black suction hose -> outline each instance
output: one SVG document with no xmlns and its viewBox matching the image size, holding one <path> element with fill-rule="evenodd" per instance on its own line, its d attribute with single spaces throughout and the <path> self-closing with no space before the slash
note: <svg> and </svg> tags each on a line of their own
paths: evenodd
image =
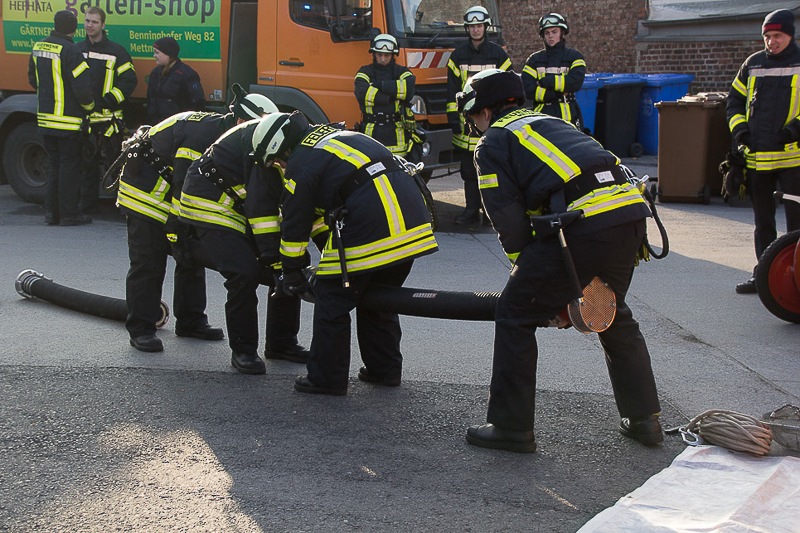
<svg viewBox="0 0 800 533">
<path fill-rule="evenodd" d="M 125 300 L 95 294 L 64 286 L 56 283 L 35 270 L 25 270 L 18 275 L 15 285 L 17 291 L 21 296 L 31 299 L 38 298 L 68 309 L 112 320 L 125 321 L 127 316 L 127 306 Z M 156 325 L 160 327 L 167 323 L 170 314 L 168 305 L 161 301 L 161 317 Z"/>
</svg>

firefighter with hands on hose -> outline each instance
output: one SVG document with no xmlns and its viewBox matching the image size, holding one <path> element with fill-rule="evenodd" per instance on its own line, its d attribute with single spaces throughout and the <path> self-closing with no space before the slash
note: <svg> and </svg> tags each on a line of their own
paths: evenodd
<svg viewBox="0 0 800 533">
<path fill-rule="evenodd" d="M 86 38 L 77 44 L 89 66 L 89 73 L 93 86 L 96 108 L 89 116 L 91 132 L 84 138 L 83 163 L 81 178 L 81 211 L 87 213 L 95 210 L 98 202 L 100 169 L 98 165 L 98 154 L 106 149 L 112 161 L 119 152 L 124 126 L 123 107 L 127 102 L 137 85 L 137 77 L 130 54 L 125 48 L 109 39 L 105 30 L 106 12 L 96 6 L 88 6 L 85 11 L 84 26 Z"/>
<path fill-rule="evenodd" d="M 70 10 L 61 10 L 54 14 L 54 29 L 48 37 L 34 44 L 29 61 L 28 81 L 37 92 L 37 122 L 48 158 L 47 180 L 44 199 L 45 224 L 68 226 L 91 224 L 91 218 L 79 212 L 81 151 L 82 133 L 88 129 L 87 115 L 95 108 L 89 67 L 79 49 L 72 41 L 77 27 L 77 18 Z"/>
<path fill-rule="evenodd" d="M 483 6 L 473 6 L 467 10 L 464 16 L 464 26 L 470 41 L 454 49 L 447 63 L 447 85 L 448 99 L 446 108 L 448 121 L 453 131 L 453 144 L 460 163 L 460 176 L 464 182 L 465 208 L 453 221 L 458 225 L 468 225 L 476 223 L 481 219 L 481 201 L 473 159 L 474 150 L 479 137 L 471 132 L 463 117 L 458 111 L 456 100 L 457 93 L 461 91 L 469 78 L 481 71 L 492 68 L 507 70 L 511 68 L 511 62 L 505 50 L 499 45 L 488 40 L 487 32 L 492 23 L 488 11 Z M 484 216 L 483 223 L 488 225 L 488 218 Z"/>
<path fill-rule="evenodd" d="M 305 265 L 309 238 L 314 236 L 316 220 L 320 212 L 325 214 L 330 231 L 317 267 L 313 293 L 315 299 L 312 342 L 307 366 L 308 374 L 297 377 L 294 387 L 299 392 L 335 395 L 346 395 L 348 389 L 351 337 L 351 310 L 356 309 L 357 337 L 364 365 L 357 374 L 360 380 L 384 386 L 400 385 L 402 371 L 401 330 L 398 314 L 392 311 L 362 309 L 359 304 L 368 285 L 374 283 L 400 287 L 410 272 L 415 258 L 435 252 L 438 248 L 432 231 L 430 215 L 417 182 L 384 145 L 366 135 L 331 125 L 310 125 L 302 112 L 290 114 L 272 114 L 262 121 L 253 139 L 256 156 L 267 165 L 275 161 L 285 165 L 286 184 L 282 199 L 281 248 L 282 277 L 280 290 L 289 295 L 296 295 L 311 289 L 301 271 Z"/>
<path fill-rule="evenodd" d="M 582 114 L 575 95 L 582 87 L 586 71 L 586 63 L 581 53 L 566 46 L 565 36 L 569 33 L 569 27 L 564 16 L 557 13 L 549 13 L 539 19 L 538 28 L 545 48 L 529 55 L 521 74 L 526 96 L 533 104 L 534 111 L 558 117 L 574 124 L 579 130 L 583 130 Z"/>
<path fill-rule="evenodd" d="M 232 366 L 242 374 L 265 374 L 265 364 L 258 354 L 259 335 L 257 290 L 264 273 L 269 269 L 268 281 L 272 282 L 271 271 L 280 271 L 280 218 L 279 205 L 283 184 L 282 170 L 278 166 L 265 165 L 253 155 L 253 136 L 262 120 L 257 118 L 240 124 L 224 133 L 189 167 L 180 196 L 180 220 L 193 228 L 214 269 L 224 277 L 227 294 L 225 312 Z M 269 298 L 267 304 L 266 338 L 264 356 L 268 359 L 282 359 L 305 364 L 309 351 L 298 343 L 297 335 L 299 328 L 301 304 L 298 297 L 290 298 Z M 266 117 L 277 114 L 273 104 Z"/>
<path fill-rule="evenodd" d="M 565 121 L 521 107 L 525 99 L 522 81 L 515 72 L 493 69 L 474 75 L 458 98 L 459 109 L 482 135 L 476 148 L 475 159 L 484 207 L 513 266 L 496 308 L 493 368 L 486 424 L 468 427 L 466 441 L 477 446 L 532 454 L 537 448 L 533 429 L 538 351 L 535 329 L 547 322 L 576 297 L 556 233 L 537 221 L 574 218 L 571 213 L 582 211 L 582 216 L 563 228 L 581 288 L 597 275 L 613 289 L 617 305 L 615 321 L 599 335 L 621 419 L 619 430 L 623 435 L 651 446 L 664 440 L 659 420 L 660 406 L 646 343 L 625 299 L 639 251 L 645 238 L 646 219 L 651 214 L 640 192 L 628 180 L 615 155 Z"/>
<path fill-rule="evenodd" d="M 421 139 L 417 137 L 415 118 L 409 104 L 415 93 L 415 77 L 407 67 L 397 64 L 394 57 L 399 54 L 399 48 L 396 38 L 387 34 L 379 34 L 371 42 L 370 51 L 373 56 L 373 62 L 360 68 L 354 79 L 354 91 L 362 113 L 362 120 L 358 130 L 381 142 L 394 154 L 418 162 L 420 157 L 413 148 L 421 144 Z"/>
<path fill-rule="evenodd" d="M 177 114 L 151 127 L 142 127 L 126 144 L 124 154 L 125 165 L 120 178 L 117 204 L 126 216 L 130 265 L 126 280 L 126 299 L 128 310 L 126 325 L 132 346 L 141 351 L 158 352 L 163 350 L 163 343 L 156 335 L 156 323 L 161 314 L 160 303 L 168 256 L 172 254 L 175 261 L 173 305 L 177 321 L 175 335 L 210 340 L 224 339 L 223 330 L 209 326 L 206 314 L 206 295 L 205 268 L 194 263 L 186 252 L 189 235 L 188 227 L 178 222 L 180 192 L 188 168 L 220 135 L 240 122 L 278 110 L 266 96 L 255 94 L 245 95 L 241 87 L 234 86 L 235 97 L 228 114 L 189 111 Z"/>
</svg>

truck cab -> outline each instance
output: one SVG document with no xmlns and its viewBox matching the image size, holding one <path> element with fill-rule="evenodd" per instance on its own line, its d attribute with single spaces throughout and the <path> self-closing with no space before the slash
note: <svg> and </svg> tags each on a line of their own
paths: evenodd
<svg viewBox="0 0 800 533">
<path fill-rule="evenodd" d="M 399 63 L 408 66 L 416 77 L 416 96 L 411 104 L 419 127 L 425 134 L 423 158 L 427 178 L 436 170 L 456 168 L 445 111 L 447 100 L 447 62 L 454 47 L 467 42 L 462 15 L 476 0 L 202 0 L 202 9 L 189 16 L 188 6 L 199 4 L 186 0 L 187 12 L 147 13 L 108 13 L 106 28 L 111 39 L 129 48 L 140 80 L 125 116 L 130 129 L 136 128 L 144 116 L 147 77 L 154 66 L 151 36 L 162 30 L 181 37 L 181 58 L 200 73 L 209 109 L 223 111 L 228 100 L 228 89 L 234 82 L 271 98 L 282 111 L 301 110 L 313 123 L 344 122 L 350 129 L 362 118 L 354 93 L 354 77 L 359 68 L 373 60 L 369 50 L 371 38 L 381 32 L 394 35 L 400 46 Z M 0 80 L 0 145 L 6 178 L 22 199 L 40 202 L 44 192 L 47 159 L 36 131 L 36 99 L 26 80 L 29 49 L 19 45 L 20 20 L 8 20 L 13 0 L 3 0 L 0 50 L 4 68 Z M 24 27 L 52 28 L 52 13 L 24 23 Z M 482 0 L 496 24 L 499 15 L 495 0 Z M 497 26 L 488 30 L 489 40 L 503 44 Z M 84 37 L 81 23 L 75 41 Z"/>
</svg>

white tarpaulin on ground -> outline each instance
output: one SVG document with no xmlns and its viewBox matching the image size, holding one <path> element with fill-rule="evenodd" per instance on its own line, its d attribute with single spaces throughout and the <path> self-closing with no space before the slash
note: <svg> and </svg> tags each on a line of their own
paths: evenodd
<svg viewBox="0 0 800 533">
<path fill-rule="evenodd" d="M 792 457 L 757 457 L 735 452 L 716 446 L 689 447 L 673 460 L 671 465 L 645 482 L 642 486 L 618 501 L 614 506 L 603 511 L 583 526 L 578 533 L 621 532 L 723 532 L 794 533 L 800 532 L 800 459 Z"/>
</svg>

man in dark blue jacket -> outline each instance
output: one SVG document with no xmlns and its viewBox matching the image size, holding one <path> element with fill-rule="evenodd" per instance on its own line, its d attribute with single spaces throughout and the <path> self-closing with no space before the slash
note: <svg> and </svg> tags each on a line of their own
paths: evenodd
<svg viewBox="0 0 800 533">
<path fill-rule="evenodd" d="M 483 205 L 513 266 L 509 278 L 497 304 L 493 368 L 486 425 L 469 427 L 466 437 L 469 444 L 531 454 L 537 449 L 533 430 L 538 351 L 536 329 L 558 315 L 576 296 L 557 234 L 539 229 L 534 233 L 531 216 L 582 211 L 583 217 L 565 228 L 566 240 L 572 255 L 580 286 L 585 288 L 596 275 L 612 289 L 616 298 L 616 316 L 609 328 L 599 334 L 621 420 L 619 432 L 648 446 L 664 440 L 659 420 L 660 407 L 646 343 L 625 300 L 646 229 L 645 219 L 652 214 L 640 193 L 621 169 L 619 158 L 563 120 L 520 107 L 526 97 L 518 74 L 495 69 L 476 74 L 458 97 L 460 109 L 483 135 L 476 148 L 475 159 Z"/>
</svg>

